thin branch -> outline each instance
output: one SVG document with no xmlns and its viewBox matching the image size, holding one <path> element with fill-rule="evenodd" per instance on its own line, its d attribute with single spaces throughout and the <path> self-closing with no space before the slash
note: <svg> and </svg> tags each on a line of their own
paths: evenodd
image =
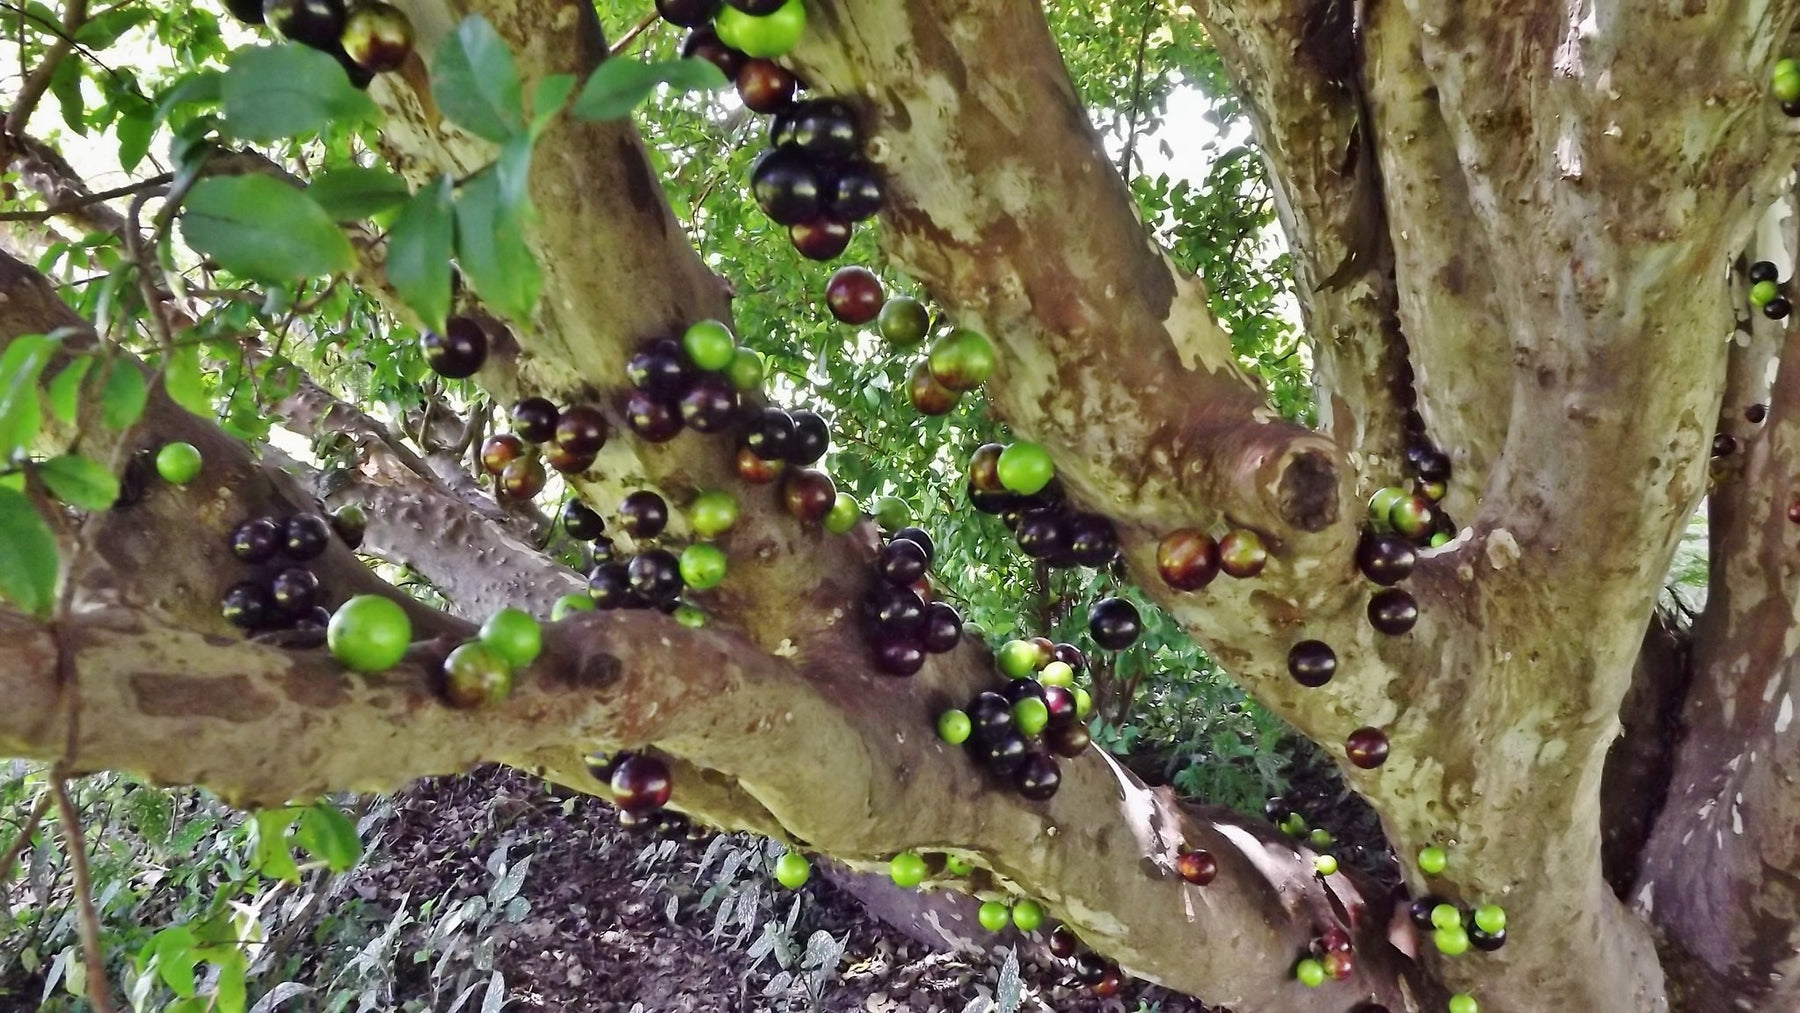
<svg viewBox="0 0 1800 1013">
<path fill-rule="evenodd" d="M 633 42 L 642 34 L 660 20 L 660 16 L 653 10 L 627 31 L 615 42 L 609 48 L 609 57 L 618 56 Z"/>
<path fill-rule="evenodd" d="M 93 901 L 91 878 L 79 816 L 68 794 L 65 773 L 59 764 L 51 771 L 50 792 L 58 807 L 59 819 L 70 858 L 78 907 L 78 922 L 87 971 L 87 996 L 97 1013 L 113 1013 L 100 938 L 98 917 Z"/>
<path fill-rule="evenodd" d="M 8 115 L 5 124 L 7 134 L 21 133 L 43 95 L 48 89 L 57 67 L 75 46 L 72 37 L 87 21 L 88 0 L 69 0 L 64 10 L 62 25 L 64 31 L 45 53 L 44 57 L 32 70 L 22 86 L 17 100 Z"/>
<path fill-rule="evenodd" d="M 0 212 L 0 221 L 34 222 L 43 221 L 119 197 L 136 195 L 165 186 L 173 180 L 173 173 L 163 173 L 145 180 L 63 202 L 38 211 Z"/>
<path fill-rule="evenodd" d="M 1129 185 L 1131 178 L 1131 166 L 1134 160 L 1139 124 L 1147 41 L 1156 7 L 1154 0 L 1146 3 L 1137 45 L 1129 105 L 1127 142 L 1121 154 L 1119 165 L 1119 174 Z"/>
</svg>

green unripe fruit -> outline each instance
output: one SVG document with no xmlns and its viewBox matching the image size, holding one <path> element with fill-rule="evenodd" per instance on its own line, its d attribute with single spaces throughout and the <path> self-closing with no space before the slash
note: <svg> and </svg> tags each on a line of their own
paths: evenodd
<svg viewBox="0 0 1800 1013">
<path fill-rule="evenodd" d="M 1476 926 L 1486 933 L 1495 934 L 1505 930 L 1507 923 L 1506 915 L 1504 909 L 1496 904 L 1489 903 L 1478 906 L 1473 913 L 1473 918 Z"/>
<path fill-rule="evenodd" d="M 411 642 L 410 621 L 399 603 L 378 595 L 359 595 L 348 600 L 332 615 L 327 628 L 327 644 L 334 658 L 348 669 L 366 674 L 382 672 L 399 663 Z"/>
<path fill-rule="evenodd" d="M 773 871 L 774 877 L 782 886 L 790 890 L 798 890 L 809 880 L 811 870 L 810 863 L 805 856 L 793 851 L 787 851 L 775 862 Z"/>
<path fill-rule="evenodd" d="M 959 709 L 949 709 L 940 714 L 937 724 L 938 735 L 946 742 L 953 745 L 959 745 L 967 741 L 972 731 L 972 722 L 967 713 Z"/>
<path fill-rule="evenodd" d="M 978 920 L 983 927 L 991 932 L 998 932 L 1004 930 L 1010 921 L 1010 911 L 1006 904 L 998 901 L 987 901 L 982 904 L 978 910 Z"/>
<path fill-rule="evenodd" d="M 933 343 L 929 352 L 928 365 L 934 379 L 951 390 L 964 391 L 978 387 L 992 374 L 996 363 L 993 346 L 985 336 L 971 330 L 958 328 Z"/>
<path fill-rule="evenodd" d="M 196 479 L 202 469 L 203 461 L 200 451 L 188 442 L 171 442 L 163 446 L 156 455 L 155 463 L 158 474 L 164 481 L 177 485 L 185 485 Z"/>
<path fill-rule="evenodd" d="M 1435 845 L 1429 845 L 1420 849 L 1417 859 L 1419 868 L 1424 874 L 1434 876 L 1441 874 L 1447 866 L 1448 859 L 1447 854 L 1443 849 Z"/>
<path fill-rule="evenodd" d="M 725 578 L 727 567 L 727 557 L 725 552 L 713 543 L 694 543 L 684 548 L 679 558 L 679 567 L 683 580 L 689 588 L 696 590 L 707 590 L 717 586 Z"/>
<path fill-rule="evenodd" d="M 689 523 L 695 533 L 704 538 L 716 538 L 735 525 L 740 515 L 739 503 L 734 493 L 720 489 L 710 489 L 698 494 L 688 510 Z"/>
<path fill-rule="evenodd" d="M 1316 848 L 1329 848 L 1335 841 L 1334 836 L 1327 830 L 1323 828 L 1314 828 L 1308 838 L 1310 844 Z"/>
<path fill-rule="evenodd" d="M 923 340 L 929 329 L 929 313 L 921 302 L 909 297 L 895 297 L 885 301 L 877 319 L 877 327 L 883 338 L 895 347 L 909 347 Z"/>
<path fill-rule="evenodd" d="M 716 320 L 704 320 L 690 326 L 683 335 L 682 346 L 693 363 L 701 369 L 711 371 L 721 371 L 727 369 L 735 358 L 736 342 L 731 330 L 723 323 Z"/>
<path fill-rule="evenodd" d="M 1299 961 L 1295 967 L 1295 977 L 1304 985 L 1310 988 L 1320 987 L 1324 982 L 1327 975 L 1321 962 L 1310 957 Z"/>
<path fill-rule="evenodd" d="M 1749 294 L 1750 301 L 1754 306 L 1761 307 L 1766 305 L 1779 295 L 1779 288 L 1776 282 L 1766 280 L 1758 282 L 1751 287 Z"/>
<path fill-rule="evenodd" d="M 1027 899 L 1016 902 L 1011 911 L 1011 919 L 1014 925 L 1022 932 L 1034 932 L 1042 925 L 1044 915 L 1041 906 L 1034 901 Z"/>
<path fill-rule="evenodd" d="M 1789 58 L 1777 61 L 1772 70 L 1772 92 L 1779 101 L 1786 103 L 1800 100 L 1800 61 Z"/>
<path fill-rule="evenodd" d="M 1430 916 L 1433 926 L 1438 929 L 1446 929 L 1462 925 L 1462 918 L 1461 911 L 1454 905 L 1445 903 L 1436 905 L 1432 910 Z"/>
<path fill-rule="evenodd" d="M 706 613 L 695 606 L 683 603 L 676 608 L 673 615 L 677 622 L 686 628 L 697 629 L 704 627 L 707 621 Z"/>
<path fill-rule="evenodd" d="M 771 14 L 760 16 L 750 15 L 733 6 L 727 5 L 719 13 L 714 23 L 714 30 L 722 42 L 752 57 L 769 59 L 785 55 L 798 41 L 806 28 L 806 13 L 802 0 L 789 0 Z"/>
<path fill-rule="evenodd" d="M 1336 874 L 1339 866 L 1337 860 L 1332 855 L 1320 855 L 1315 857 L 1313 862 L 1316 873 L 1321 876 L 1330 876 Z"/>
<path fill-rule="evenodd" d="M 455 708 L 471 709 L 500 703 L 509 694 L 513 684 L 513 669 L 497 650 L 482 641 L 463 643 L 450 653 L 442 664 L 443 690 L 446 700 Z"/>
<path fill-rule="evenodd" d="M 1464 928 L 1459 924 L 1448 928 L 1438 928 L 1433 932 L 1434 943 L 1439 951 L 1447 956 L 1459 956 L 1467 952 L 1471 944 L 1470 938 Z"/>
<path fill-rule="evenodd" d="M 861 519 L 861 508 L 855 497 L 847 493 L 839 492 L 824 521 L 824 527 L 829 533 L 841 535 L 850 532 Z"/>
<path fill-rule="evenodd" d="M 740 347 L 735 350 L 732 360 L 726 369 L 726 374 L 734 388 L 742 392 L 754 391 L 760 388 L 766 373 L 762 356 L 753 349 Z"/>
<path fill-rule="evenodd" d="M 1369 518 L 1376 530 L 1389 530 L 1389 518 L 1393 505 L 1408 495 L 1405 489 L 1398 487 L 1385 487 L 1376 491 L 1369 500 L 1368 511 Z"/>
<path fill-rule="evenodd" d="M 1054 476 L 1054 464 L 1046 448 L 1039 444 L 1020 440 L 1004 449 L 996 462 L 996 470 L 1002 486 L 1009 491 L 1022 495 L 1032 495 L 1042 490 Z"/>
<path fill-rule="evenodd" d="M 894 532 L 911 525 L 911 512 L 905 501 L 893 496 L 883 496 L 876 499 L 873 506 L 873 515 L 881 529 L 888 532 Z"/>
<path fill-rule="evenodd" d="M 1074 680 L 1074 669 L 1065 662 L 1057 661 L 1052 661 L 1041 670 L 1038 675 L 1038 681 L 1045 686 L 1053 686 L 1072 687 Z"/>
<path fill-rule="evenodd" d="M 973 864 L 967 860 L 958 856 L 945 856 L 945 871 L 953 876 L 965 877 L 972 874 L 974 870 Z"/>
<path fill-rule="evenodd" d="M 1092 696 L 1085 688 L 1076 687 L 1074 691 L 1076 702 L 1077 717 L 1084 720 L 1090 716 L 1094 707 Z"/>
<path fill-rule="evenodd" d="M 1291 814 L 1278 825 L 1281 830 L 1290 836 L 1298 837 L 1307 833 L 1307 825 L 1305 819 L 1297 813 Z"/>
<path fill-rule="evenodd" d="M 1465 993 L 1459 993 L 1451 996 L 1447 1006 L 1448 1013 L 1478 1013 L 1478 1004 L 1473 997 Z"/>
<path fill-rule="evenodd" d="M 1428 543 L 1430 548 L 1438 548 L 1447 544 L 1452 540 L 1452 536 L 1447 532 L 1440 531 L 1432 535 Z"/>
<path fill-rule="evenodd" d="M 553 604 L 551 615 L 551 621 L 561 621 L 578 612 L 591 612 L 596 611 L 596 605 L 592 597 L 586 593 L 565 595 L 557 599 Z"/>
<path fill-rule="evenodd" d="M 910 889 L 918 886 L 926 878 L 928 870 L 925 860 L 915 852 L 907 851 L 894 856 L 890 861 L 889 871 L 891 880 L 900 887 Z"/>
<path fill-rule="evenodd" d="M 541 629 L 536 619 L 518 608 L 503 608 L 491 616 L 481 627 L 478 635 L 480 642 L 501 657 L 514 669 L 522 669 L 530 665 L 540 655 L 542 646 Z"/>
<path fill-rule="evenodd" d="M 1037 736 L 1047 724 L 1049 714 L 1045 702 L 1039 698 L 1028 696 L 1018 701 L 1013 708 L 1014 726 L 1019 733 L 1027 737 Z"/>
<path fill-rule="evenodd" d="M 1040 656 L 1038 648 L 1027 640 L 1012 640 L 1002 645 L 995 658 L 1002 673 L 1011 678 L 1024 678 L 1033 674 Z"/>
</svg>

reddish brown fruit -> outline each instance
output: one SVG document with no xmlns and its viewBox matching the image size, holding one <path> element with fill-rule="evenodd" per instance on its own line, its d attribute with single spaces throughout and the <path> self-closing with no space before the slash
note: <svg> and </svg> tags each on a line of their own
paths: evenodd
<svg viewBox="0 0 1800 1013">
<path fill-rule="evenodd" d="M 795 248 L 802 256 L 815 261 L 828 261 L 840 255 L 847 247 L 852 235 L 851 225 L 828 218 L 820 218 L 814 220 L 795 224 L 789 227 L 790 238 Z"/>
<path fill-rule="evenodd" d="M 481 450 L 481 458 L 484 469 L 490 474 L 498 476 L 508 464 L 525 453 L 526 447 L 525 442 L 515 435 L 508 433 L 492 435 L 484 441 Z"/>
<path fill-rule="evenodd" d="M 1217 862 L 1210 853 L 1201 849 L 1183 852 L 1178 856 L 1176 867 L 1178 872 L 1184 880 L 1195 885 L 1206 886 L 1217 877 Z"/>
<path fill-rule="evenodd" d="M 568 475 L 579 474 L 586 471 L 593 466 L 597 456 L 593 453 L 580 453 L 572 451 L 555 442 L 545 445 L 544 458 L 550 467 L 562 474 Z"/>
<path fill-rule="evenodd" d="M 831 478 L 823 472 L 813 469 L 797 469 L 789 473 L 783 485 L 783 496 L 784 506 L 791 515 L 808 524 L 817 524 L 822 522 L 835 503 L 837 491 Z"/>
<path fill-rule="evenodd" d="M 578 405 L 569 408 L 561 414 L 556 426 L 553 439 L 555 445 L 573 455 L 594 455 L 603 447 L 609 434 L 610 426 L 604 415 L 596 408 L 586 405 Z"/>
<path fill-rule="evenodd" d="M 766 59 L 749 59 L 739 68 L 735 78 L 738 93 L 745 106 L 758 113 L 772 114 L 780 111 L 792 102 L 796 85 L 794 76 L 774 61 Z"/>
<path fill-rule="evenodd" d="M 610 780 L 615 802 L 620 809 L 633 814 L 642 814 L 662 807 L 671 796 L 672 784 L 668 770 L 662 762 L 652 757 L 634 755 L 621 762 L 614 770 Z"/>
<path fill-rule="evenodd" d="M 1120 993 L 1124 986 L 1124 978 L 1118 967 L 1109 961 L 1106 966 L 1099 980 L 1090 987 L 1094 995 L 1102 997 L 1111 997 Z"/>
<path fill-rule="evenodd" d="M 1195 529 L 1181 529 L 1167 535 L 1159 544 L 1157 555 L 1158 570 L 1164 582 L 1177 590 L 1192 591 L 1204 588 L 1215 578 L 1220 568 L 1219 546 L 1213 538 Z"/>
<path fill-rule="evenodd" d="M 1234 529 L 1218 541 L 1219 564 L 1223 572 L 1235 578 L 1250 578 L 1262 573 L 1267 561 L 1267 551 L 1260 537 L 1256 532 L 1246 529 Z"/>
<path fill-rule="evenodd" d="M 1296 643 L 1291 649 L 1288 659 L 1289 674 L 1301 685 L 1311 688 L 1316 688 L 1327 684 L 1335 673 L 1337 662 L 1335 652 L 1325 643 L 1313 639 Z"/>
<path fill-rule="evenodd" d="M 1333 951 L 1327 953 L 1321 961 L 1328 976 L 1335 980 L 1342 980 L 1351 976 L 1355 970 L 1355 963 L 1353 955 L 1349 952 Z"/>
<path fill-rule="evenodd" d="M 517 499 L 528 499 L 542 492 L 547 476 L 542 463 L 535 458 L 519 458 L 506 465 L 499 478 L 499 488 L 504 495 Z"/>
<path fill-rule="evenodd" d="M 1054 659 L 1055 643 L 1047 638 L 1039 636 L 1031 638 L 1030 642 L 1037 650 L 1039 656 L 1035 666 L 1040 670 Z"/>
<path fill-rule="evenodd" d="M 1800 524 L 1800 498 L 1796 498 L 1787 508 L 1787 517 L 1792 523 Z"/>
<path fill-rule="evenodd" d="M 1059 925 L 1050 934 L 1048 945 L 1052 955 L 1061 959 L 1070 959 L 1076 955 L 1080 943 L 1073 933 L 1065 925 Z"/>
<path fill-rule="evenodd" d="M 1353 943 L 1350 936 L 1343 928 L 1333 927 L 1321 935 L 1317 941 L 1317 952 L 1321 954 L 1333 952 L 1351 953 Z"/>
<path fill-rule="evenodd" d="M 879 278 L 865 267 L 852 265 L 840 269 L 831 276 L 826 287 L 826 301 L 833 315 L 841 322 L 855 326 L 861 326 L 874 320 L 879 313 L 885 300 L 885 296 Z"/>
<path fill-rule="evenodd" d="M 767 484 L 779 477 L 784 467 L 784 462 L 764 460 L 748 447 L 740 446 L 736 453 L 735 462 L 737 472 L 740 478 L 753 484 Z"/>
<path fill-rule="evenodd" d="M 927 362 L 921 361 L 914 368 L 909 378 L 908 390 L 911 403 L 922 414 L 930 416 L 944 415 L 953 410 L 961 397 L 961 393 L 950 389 L 937 381 L 930 371 Z"/>
<path fill-rule="evenodd" d="M 1389 754 L 1389 741 L 1387 735 L 1379 728 L 1365 726 L 1354 731 L 1346 738 L 1345 748 L 1347 757 L 1353 765 L 1363 769 L 1373 769 L 1382 765 Z"/>
<path fill-rule="evenodd" d="M 1007 492 L 998 477 L 998 460 L 1005 447 L 997 443 L 988 443 L 977 448 L 971 455 L 968 470 L 970 487 L 978 492 L 989 493 L 1002 493 Z"/>
</svg>

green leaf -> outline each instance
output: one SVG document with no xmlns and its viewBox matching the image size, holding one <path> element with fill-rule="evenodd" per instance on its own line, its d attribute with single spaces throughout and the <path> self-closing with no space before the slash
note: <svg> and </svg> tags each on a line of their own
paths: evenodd
<svg viewBox="0 0 1800 1013">
<path fill-rule="evenodd" d="M 246 999 L 245 974 L 245 958 L 242 951 L 234 949 L 229 955 L 215 962 L 219 970 L 215 993 L 217 1013 L 243 1013 Z"/>
<path fill-rule="evenodd" d="M 274 282 L 347 271 L 355 262 L 354 250 L 327 213 L 304 193 L 276 179 L 261 175 L 206 178 L 194 186 L 187 199 L 181 221 L 183 234 L 189 245 L 238 275 L 253 279 Z"/>
<path fill-rule="evenodd" d="M 0 595 L 31 614 L 46 616 L 53 604 L 59 565 L 58 547 L 54 535 L 23 493 L 0 485 Z"/>
<path fill-rule="evenodd" d="M 452 206 L 453 182 L 449 176 L 443 176 L 414 195 L 401 210 L 389 235 L 386 263 L 387 278 L 403 302 L 418 314 L 426 327 L 441 331 L 450 306 L 452 274 L 449 263 L 453 247 L 455 222 Z"/>
<path fill-rule="evenodd" d="M 38 434 L 42 421 L 38 387 L 39 378 L 57 344 L 56 339 L 42 335 L 24 335 L 15 339 L 0 356 L 0 461 L 10 460 L 14 453 L 29 446 Z"/>
<path fill-rule="evenodd" d="M 120 431 L 134 423 L 141 415 L 146 405 L 148 394 L 146 381 L 140 366 L 128 360 L 115 358 L 108 367 L 101 395 L 102 418 L 105 425 L 111 430 Z"/>
<path fill-rule="evenodd" d="M 183 107 L 191 106 L 197 109 L 203 106 L 215 105 L 221 101 L 223 73 L 215 69 L 207 68 L 186 75 L 167 91 L 156 107 L 153 122 L 158 125 L 169 119 L 173 112 Z"/>
<path fill-rule="evenodd" d="M 253 817 L 254 844 L 252 862 L 254 868 L 267 878 L 298 882 L 300 877 L 298 866 L 294 861 L 286 833 L 298 815 L 296 810 L 289 808 L 258 810 Z"/>
<path fill-rule="evenodd" d="M 87 457 L 76 455 L 61 455 L 42 462 L 37 468 L 38 474 L 50 491 L 62 501 L 79 509 L 94 512 L 109 509 L 119 497 L 119 481 L 106 467 Z"/>
<path fill-rule="evenodd" d="M 440 110 L 451 120 L 480 137 L 499 143 L 520 132 L 523 118 L 521 87 L 510 51 L 489 22 L 479 15 L 470 15 L 440 44 L 434 65 L 432 93 Z"/>
<path fill-rule="evenodd" d="M 196 989 L 195 965 L 198 959 L 195 949 L 196 939 L 192 930 L 186 925 L 177 925 L 160 930 L 145 947 L 145 955 L 155 960 L 158 976 L 180 997 L 194 996 Z"/>
<path fill-rule="evenodd" d="M 47 386 L 46 391 L 49 408 L 54 417 L 65 424 L 73 424 L 77 418 L 81 383 L 93 365 L 93 358 L 83 356 L 72 361 L 60 371 Z"/>
<path fill-rule="evenodd" d="M 535 139 L 541 135 L 561 112 L 576 84 L 575 76 L 567 74 L 553 74 L 539 80 L 533 92 L 531 107 L 533 116 L 529 129 L 530 138 Z"/>
<path fill-rule="evenodd" d="M 220 91 L 228 129 L 234 136 L 252 141 L 263 142 L 318 133 L 331 124 L 360 123 L 374 118 L 379 112 L 372 99 L 353 86 L 333 55 L 295 43 L 240 49 L 230 57 Z"/>
<path fill-rule="evenodd" d="M 458 192 L 456 203 L 456 261 L 481 298 L 501 314 L 518 322 L 530 319 L 541 291 L 542 275 L 538 265 L 524 238 L 520 215 L 505 208 L 499 174 L 491 169 L 481 172 Z"/>
<path fill-rule="evenodd" d="M 157 125 L 156 111 L 146 102 L 134 98 L 125 102 L 115 125 L 121 169 L 128 172 L 135 168 L 147 154 Z"/>
<path fill-rule="evenodd" d="M 202 371 L 197 347 L 191 344 L 176 348 L 169 357 L 163 373 L 163 385 L 168 396 L 179 405 L 194 414 L 210 418 L 214 412 Z"/>
<path fill-rule="evenodd" d="M 306 193 L 333 219 L 340 222 L 360 220 L 403 206 L 409 195 L 405 181 L 386 169 L 349 165 L 324 170 L 311 180 Z"/>
<path fill-rule="evenodd" d="M 333 872 L 343 872 L 354 866 L 362 851 L 355 824 L 337 807 L 329 803 L 321 802 L 308 807 L 301 814 L 296 840 L 306 851 L 326 863 Z"/>
<path fill-rule="evenodd" d="M 648 97 L 659 84 L 667 84 L 677 93 L 721 88 L 728 82 L 722 71 L 708 61 L 695 58 L 649 63 L 626 59 L 610 59 L 602 63 L 589 78 L 575 102 L 572 110 L 576 116 L 592 120 L 611 120 L 625 117 Z"/>
<path fill-rule="evenodd" d="M 85 136 L 87 132 L 85 100 L 82 88 L 82 60 L 64 60 L 53 69 L 48 89 L 57 99 L 65 124 L 77 134 Z"/>
</svg>

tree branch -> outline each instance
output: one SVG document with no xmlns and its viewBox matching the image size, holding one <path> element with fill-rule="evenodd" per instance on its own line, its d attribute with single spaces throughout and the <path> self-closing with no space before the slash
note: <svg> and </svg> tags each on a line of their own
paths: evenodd
<svg viewBox="0 0 1800 1013">
<path fill-rule="evenodd" d="M 36 106 L 49 87 L 56 68 L 74 48 L 73 37 L 85 23 L 87 18 L 88 0 L 65 0 L 60 33 L 27 76 L 5 120 L 5 133 L 11 137 L 22 134 Z"/>
</svg>

